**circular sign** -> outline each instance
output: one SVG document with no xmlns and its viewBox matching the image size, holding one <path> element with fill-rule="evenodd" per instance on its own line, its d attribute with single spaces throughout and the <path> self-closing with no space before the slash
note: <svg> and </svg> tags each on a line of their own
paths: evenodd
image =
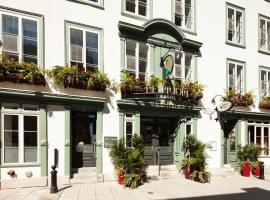
<svg viewBox="0 0 270 200">
<path fill-rule="evenodd" d="M 174 59 L 172 55 L 167 55 L 163 60 L 163 66 L 165 70 L 166 75 L 170 75 L 172 73 L 174 65 Z"/>
<path fill-rule="evenodd" d="M 232 107 L 232 103 L 228 101 L 224 101 L 222 102 L 217 106 L 217 110 L 220 112 L 224 112 L 228 110 Z"/>
</svg>

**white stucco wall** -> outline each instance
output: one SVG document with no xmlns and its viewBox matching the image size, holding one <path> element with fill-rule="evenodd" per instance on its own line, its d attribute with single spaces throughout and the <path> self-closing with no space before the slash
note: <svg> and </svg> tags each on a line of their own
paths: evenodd
<svg viewBox="0 0 270 200">
<path fill-rule="evenodd" d="M 270 3 L 263 0 L 252 1 L 240 0 L 229 0 L 228 2 L 245 8 L 245 13 L 246 29 L 245 33 L 246 48 L 241 48 L 232 46 L 225 44 L 226 38 L 226 21 L 225 16 L 226 0 L 215 1 L 211 0 L 197 0 L 196 14 L 197 18 L 196 24 L 197 34 L 192 34 L 184 33 L 189 38 L 199 41 L 203 43 L 201 50 L 202 56 L 198 58 L 198 78 L 199 82 L 206 86 L 204 94 L 203 102 L 205 106 L 211 107 L 211 100 L 215 94 L 223 94 L 226 87 L 226 59 L 229 58 L 246 62 L 247 91 L 251 89 L 258 98 L 259 93 L 258 70 L 259 65 L 270 66 L 270 56 L 258 52 L 258 14 L 270 15 Z M 37 0 L 39 1 L 27 0 L 22 1 L 14 0 L 0 0 L 0 5 L 25 11 L 37 13 L 44 16 L 44 27 L 45 67 L 49 68 L 55 65 L 65 65 L 65 51 L 64 22 L 65 20 L 98 27 L 104 29 L 104 72 L 108 74 L 111 80 L 120 81 L 120 42 L 118 30 L 118 22 L 122 21 L 138 25 L 142 25 L 145 21 L 121 15 L 121 0 L 104 0 L 105 8 L 104 10 L 87 5 L 72 2 L 64 0 Z M 53 163 L 53 149 L 57 147 L 60 156 L 58 174 L 64 176 L 64 116 L 63 107 L 55 106 L 49 106 L 48 117 L 48 140 L 49 144 L 48 155 L 48 174 L 50 171 L 50 167 Z M 216 150 L 208 150 L 210 168 L 220 167 L 221 161 L 221 132 L 219 124 L 213 120 L 210 120 L 208 115 L 201 111 L 202 118 L 198 120 L 198 138 L 207 143 L 216 141 Z M 117 108 L 116 100 L 120 98 L 120 93 L 115 94 L 113 91 L 107 91 L 105 95 L 107 102 L 105 106 L 103 117 L 103 136 L 119 136 L 119 116 Z M 171 0 L 153 0 L 153 17 L 171 20 Z M 103 149 L 103 173 L 111 173 L 113 169 L 108 154 L 108 149 Z M 105 96 L 100 93 L 86 93 L 82 90 L 69 89 L 64 93 L 88 96 L 86 95 L 101 96 Z M 242 135 L 244 135 L 244 128 L 242 128 Z M 244 127 L 244 121 L 241 126 Z M 244 137 L 241 137 L 244 143 Z"/>
</svg>

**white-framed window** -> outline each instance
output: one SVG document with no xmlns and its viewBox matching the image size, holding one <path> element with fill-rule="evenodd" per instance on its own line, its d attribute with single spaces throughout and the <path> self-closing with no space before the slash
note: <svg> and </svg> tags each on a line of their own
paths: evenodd
<svg viewBox="0 0 270 200">
<path fill-rule="evenodd" d="M 261 96 L 270 96 L 270 68 L 261 68 L 260 71 L 260 92 Z"/>
<path fill-rule="evenodd" d="M 144 17 L 149 17 L 149 14 L 150 0 L 124 0 L 124 11 L 127 13 L 129 13 Z"/>
<path fill-rule="evenodd" d="M 174 20 L 176 25 L 188 30 L 194 30 L 195 20 L 195 1 L 193 0 L 174 0 L 175 5 L 174 6 L 174 15 L 175 19 Z"/>
<path fill-rule="evenodd" d="M 263 16 L 260 16 L 259 21 L 259 49 L 265 51 L 270 51 L 270 19 L 262 17 Z"/>
<path fill-rule="evenodd" d="M 244 9 L 239 8 L 235 6 L 229 5 L 227 5 L 227 41 L 233 43 L 241 45 L 244 45 Z"/>
<path fill-rule="evenodd" d="M 2 106 L 1 123 L 1 128 L 2 152 L 2 164 L 14 164 L 33 163 L 37 163 L 39 159 L 38 154 L 38 150 L 39 126 L 39 121 L 38 106 L 26 105 L 21 106 L 14 104 L 5 104 Z"/>
<path fill-rule="evenodd" d="M 174 55 L 175 61 L 173 73 L 173 75 L 176 80 L 187 81 L 193 81 L 194 79 L 194 57 L 192 53 L 185 52 L 181 51 L 175 51 Z"/>
<path fill-rule="evenodd" d="M 74 2 L 78 2 L 78 3 L 80 2 L 84 4 L 88 4 L 87 5 L 99 8 L 104 9 L 104 0 L 73 0 Z"/>
<path fill-rule="evenodd" d="M 69 23 L 67 32 L 68 32 L 68 58 L 68 65 L 71 66 L 78 66 L 79 70 L 82 71 L 95 71 L 99 69 L 101 61 L 101 47 L 100 34 L 100 30 L 96 30 L 89 28 L 85 28 L 78 26 L 70 24 Z"/>
<path fill-rule="evenodd" d="M 193 119 L 191 118 L 186 118 L 185 127 L 185 137 L 189 135 L 192 135 L 193 133 Z"/>
<path fill-rule="evenodd" d="M 254 144 L 259 147 L 264 148 L 264 149 L 261 153 L 262 156 L 269 156 L 269 134 L 270 126 L 269 122 L 261 122 L 255 121 L 257 122 L 252 121 L 248 121 L 248 136 L 247 140 L 248 144 Z"/>
<path fill-rule="evenodd" d="M 39 30 L 40 30 L 40 17 L 32 16 L 28 15 L 18 14 L 11 12 L 0 10 L 0 29 L 2 45 L 0 49 L 1 53 L 3 54 L 3 58 L 20 62 L 30 62 L 35 63 L 39 65 L 40 63 L 40 54 L 39 47 L 42 41 Z"/>
<path fill-rule="evenodd" d="M 134 115 L 132 114 L 125 114 L 125 124 L 124 128 L 125 132 L 126 145 L 127 147 L 131 147 L 132 145 L 131 141 L 132 137 L 132 136 L 134 133 Z"/>
<path fill-rule="evenodd" d="M 243 94 L 244 90 L 244 63 L 231 60 L 228 60 L 228 70 L 227 75 L 228 73 L 228 84 L 227 88 L 230 90 L 233 89 L 242 94 Z"/>
<path fill-rule="evenodd" d="M 128 73 L 132 75 L 140 80 L 145 81 L 147 77 L 148 68 L 149 46 L 146 44 L 141 42 L 137 42 L 132 40 L 126 40 L 126 49 L 125 53 L 126 61 L 125 67 L 126 73 Z"/>
</svg>

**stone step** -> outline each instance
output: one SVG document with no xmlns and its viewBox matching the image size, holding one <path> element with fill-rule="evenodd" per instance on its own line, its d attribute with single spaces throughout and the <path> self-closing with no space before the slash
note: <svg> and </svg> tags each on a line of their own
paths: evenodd
<svg viewBox="0 0 270 200">
<path fill-rule="evenodd" d="M 81 168 L 73 168 L 72 171 L 74 173 L 89 172 L 96 172 L 96 167 L 83 167 Z"/>
<path fill-rule="evenodd" d="M 162 165 L 161 167 L 161 171 L 178 171 L 175 165 Z M 156 165 L 150 165 L 148 168 L 148 170 L 158 170 L 158 166 Z"/>
<path fill-rule="evenodd" d="M 89 178 L 96 177 L 96 172 L 81 172 L 79 173 L 74 173 L 73 176 L 75 178 L 79 177 L 77 178 L 84 177 Z"/>
<path fill-rule="evenodd" d="M 91 179 L 83 178 L 74 178 L 70 179 L 70 184 L 88 184 L 93 183 L 93 184 L 98 182 L 97 178 L 96 177 Z"/>
</svg>

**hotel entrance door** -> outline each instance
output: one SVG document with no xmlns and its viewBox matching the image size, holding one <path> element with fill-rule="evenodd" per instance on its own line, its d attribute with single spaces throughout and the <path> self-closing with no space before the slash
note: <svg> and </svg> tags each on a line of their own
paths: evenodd
<svg viewBox="0 0 270 200">
<path fill-rule="evenodd" d="M 141 134 L 143 137 L 145 145 L 145 153 L 144 151 L 145 158 L 149 165 L 157 165 L 157 155 L 156 150 L 159 149 L 160 155 L 160 164 L 164 165 L 173 164 L 173 135 L 175 126 L 174 125 L 174 120 L 169 118 L 155 118 L 141 117 Z"/>
</svg>

